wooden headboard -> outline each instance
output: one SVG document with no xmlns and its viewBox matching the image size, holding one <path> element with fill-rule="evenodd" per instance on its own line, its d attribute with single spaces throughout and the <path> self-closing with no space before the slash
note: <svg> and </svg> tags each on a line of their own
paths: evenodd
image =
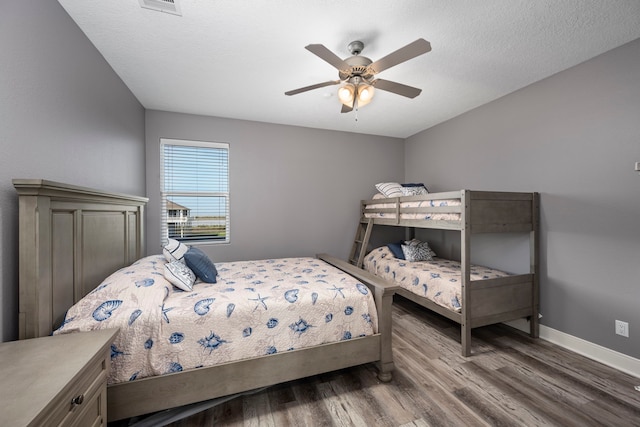
<svg viewBox="0 0 640 427">
<path fill-rule="evenodd" d="M 19 196 L 19 338 L 24 339 L 48 335 L 61 323 L 68 308 L 101 283 L 103 279 L 116 270 L 130 264 L 144 255 L 144 208 L 148 198 L 108 192 L 38 179 L 14 179 L 13 184 Z"/>
</svg>

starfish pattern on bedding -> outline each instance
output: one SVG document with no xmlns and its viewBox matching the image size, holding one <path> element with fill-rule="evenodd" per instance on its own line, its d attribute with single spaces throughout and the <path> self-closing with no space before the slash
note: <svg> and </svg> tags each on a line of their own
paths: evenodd
<svg viewBox="0 0 640 427">
<path fill-rule="evenodd" d="M 264 300 L 268 299 L 270 297 L 261 297 L 259 293 L 257 298 L 249 298 L 249 300 L 255 301 L 257 302 L 256 306 L 253 311 L 257 310 L 257 309 L 261 303 L 265 310 L 268 310 L 268 308 Z"/>
</svg>

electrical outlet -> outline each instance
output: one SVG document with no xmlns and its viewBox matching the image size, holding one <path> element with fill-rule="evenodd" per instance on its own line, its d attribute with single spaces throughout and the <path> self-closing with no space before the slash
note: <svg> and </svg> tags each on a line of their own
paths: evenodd
<svg viewBox="0 0 640 427">
<path fill-rule="evenodd" d="M 629 324 L 626 322 L 621 321 L 616 319 L 615 324 L 615 331 L 617 335 L 620 335 L 625 337 L 629 337 Z"/>
</svg>

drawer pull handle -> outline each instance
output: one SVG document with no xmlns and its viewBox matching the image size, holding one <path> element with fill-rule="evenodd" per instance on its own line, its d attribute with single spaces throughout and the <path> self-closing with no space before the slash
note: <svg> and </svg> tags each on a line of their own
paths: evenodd
<svg viewBox="0 0 640 427">
<path fill-rule="evenodd" d="M 84 399 L 84 395 L 82 394 L 79 395 L 72 399 L 72 404 L 75 405 L 80 405 L 83 403 Z"/>
</svg>

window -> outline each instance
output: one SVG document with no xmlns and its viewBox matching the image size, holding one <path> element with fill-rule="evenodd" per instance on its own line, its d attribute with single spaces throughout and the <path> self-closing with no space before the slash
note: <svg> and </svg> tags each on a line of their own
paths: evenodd
<svg viewBox="0 0 640 427">
<path fill-rule="evenodd" d="M 162 243 L 165 244 L 169 238 L 190 242 L 208 242 L 229 243 L 229 144 L 223 143 L 161 139 L 161 193 Z"/>
</svg>

